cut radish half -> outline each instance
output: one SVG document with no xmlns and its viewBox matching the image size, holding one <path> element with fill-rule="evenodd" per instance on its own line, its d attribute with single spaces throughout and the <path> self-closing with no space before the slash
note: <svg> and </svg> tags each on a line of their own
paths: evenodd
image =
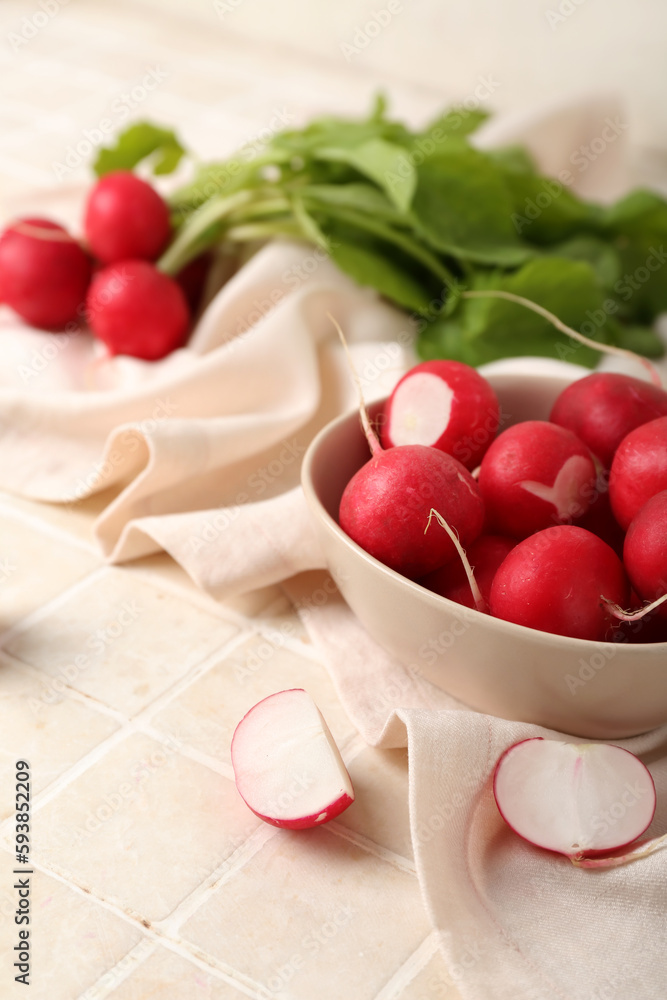
<svg viewBox="0 0 667 1000">
<path fill-rule="evenodd" d="M 442 436 L 449 425 L 454 392 L 442 378 L 428 372 L 418 372 L 398 385 L 393 395 L 388 428 L 388 435 L 394 445 L 414 444 L 435 445 Z"/>
<path fill-rule="evenodd" d="M 353 787 L 337 746 L 323 717 L 309 694 L 304 689 L 289 689 L 268 696 L 253 707 L 237 725 L 232 741 L 231 754 L 237 788 L 249 808 L 261 819 L 276 826 L 293 829 L 301 829 L 321 825 L 338 815 L 354 801 Z"/>
<path fill-rule="evenodd" d="M 397 384 L 385 405 L 383 422 L 381 426 L 382 446 L 386 448 L 405 445 L 422 445 L 435 447 L 455 457 L 469 470 L 477 466 L 495 437 L 500 422 L 500 410 L 498 400 L 492 387 L 475 369 L 461 362 L 440 359 L 422 362 L 409 370 Z"/>
<path fill-rule="evenodd" d="M 652 821 L 656 804 L 655 787 L 650 772 L 635 755 L 615 745 L 603 744 L 573 744 L 539 738 L 532 738 L 513 745 L 501 756 L 495 768 L 493 790 L 499 811 L 508 824 L 517 834 L 534 845 L 575 858 L 614 851 L 631 843 L 644 833 Z"/>
</svg>

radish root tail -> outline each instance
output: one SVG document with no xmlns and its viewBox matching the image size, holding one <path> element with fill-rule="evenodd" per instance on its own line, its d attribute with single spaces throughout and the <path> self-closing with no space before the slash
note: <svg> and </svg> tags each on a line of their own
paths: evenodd
<svg viewBox="0 0 667 1000">
<path fill-rule="evenodd" d="M 361 420 L 366 438 L 373 456 L 383 451 L 381 444 L 377 435 L 371 424 L 367 411 L 360 379 L 352 358 L 349 349 L 345 336 L 339 324 L 330 312 L 326 315 L 330 319 L 336 330 L 343 346 L 350 371 L 352 375 L 359 397 L 359 405 Z"/>
<path fill-rule="evenodd" d="M 626 612 L 617 604 L 601 595 L 601 602 L 614 618 L 620 621 L 631 622 L 640 620 L 667 601 L 667 593 L 653 602 L 635 612 Z"/>
<path fill-rule="evenodd" d="M 580 868 L 605 868 L 618 867 L 632 862 L 646 856 L 667 845 L 667 834 L 649 841 L 642 847 L 621 856 L 604 858 L 587 858 L 580 855 L 571 856 L 570 859 L 573 865 Z"/>
<path fill-rule="evenodd" d="M 500 298 L 523 306 L 542 316 L 554 325 L 557 329 L 588 347 L 603 353 L 614 354 L 634 361 L 640 364 L 647 370 L 654 385 L 662 388 L 662 381 L 656 368 L 648 359 L 629 350 L 615 346 L 604 344 L 591 340 L 569 326 L 548 310 L 528 299 L 510 292 L 498 290 L 489 290 L 487 291 L 466 291 L 462 293 L 462 298 Z"/>
<path fill-rule="evenodd" d="M 488 609 L 475 578 L 473 569 L 461 544 L 457 534 L 449 525 L 439 512 L 431 508 L 424 533 L 428 531 L 434 516 L 437 521 L 445 530 L 454 544 L 461 560 L 471 589 L 476 608 L 481 612 L 486 613 Z"/>
</svg>

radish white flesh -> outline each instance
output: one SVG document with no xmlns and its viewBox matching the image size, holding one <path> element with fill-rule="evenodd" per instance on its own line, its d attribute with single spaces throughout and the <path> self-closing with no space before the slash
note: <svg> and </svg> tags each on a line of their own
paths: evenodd
<svg viewBox="0 0 667 1000">
<path fill-rule="evenodd" d="M 388 433 L 393 445 L 415 444 L 434 445 L 448 427 L 454 393 L 447 383 L 436 375 L 426 372 L 415 374 L 401 383 L 394 392 L 388 428 Z"/>
<path fill-rule="evenodd" d="M 437 448 L 455 457 L 469 470 L 478 465 L 494 438 L 500 422 L 500 408 L 495 392 L 487 381 L 473 368 L 461 362 L 439 359 L 419 363 L 406 373 L 397 384 L 385 405 L 381 427 L 381 443 L 384 448 L 418 444 Z"/>
<path fill-rule="evenodd" d="M 232 740 L 231 755 L 237 788 L 249 808 L 261 819 L 276 826 L 293 829 L 299 829 L 317 826 L 337 816 L 354 801 L 353 787 L 337 746 L 323 717 L 309 694 L 304 689 L 291 689 L 278 692 L 262 700 L 248 712 L 237 726 Z"/>
<path fill-rule="evenodd" d="M 646 766 L 629 751 L 610 744 L 572 744 L 537 738 L 516 743 L 501 756 L 494 773 L 494 795 L 501 815 L 515 832 L 534 845 L 574 858 L 613 851 L 630 844 L 648 828 L 655 812 L 656 796 L 653 780 Z"/>
</svg>

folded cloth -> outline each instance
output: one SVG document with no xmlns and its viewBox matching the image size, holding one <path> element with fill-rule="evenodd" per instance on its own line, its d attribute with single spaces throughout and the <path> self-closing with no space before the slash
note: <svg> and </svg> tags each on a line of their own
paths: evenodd
<svg viewBox="0 0 667 1000">
<path fill-rule="evenodd" d="M 566 858 L 532 846 L 511 831 L 499 814 L 492 792 L 492 774 L 499 756 L 513 743 L 532 737 L 566 739 L 563 734 L 474 712 L 403 667 L 373 641 L 337 593 L 330 579 L 309 572 L 287 582 L 286 588 L 330 670 L 342 702 L 365 740 L 377 747 L 408 747 L 411 835 L 423 898 L 451 975 L 432 996 L 459 996 L 468 1000 L 663 1000 L 667 979 L 667 848 L 622 867 L 590 870 L 577 868 Z M 656 785 L 658 808 L 646 838 L 667 832 L 667 728 L 617 742 L 647 763 Z M 325 603 L 309 600 L 314 592 L 330 595 Z"/>
<path fill-rule="evenodd" d="M 411 831 L 424 900 L 449 965 L 452 989 L 468 1000 L 641 1000 L 662 997 L 667 979 L 666 943 L 667 853 L 662 851 L 622 869 L 583 871 L 522 841 L 505 826 L 493 803 L 489 779 L 498 756 L 511 743 L 530 735 L 552 735 L 536 727 L 477 714 L 408 672 L 372 641 L 334 591 L 322 607 L 307 604 L 311 573 L 325 564 L 298 484 L 301 455 L 320 426 L 357 403 L 355 391 L 328 313 L 334 315 L 346 332 L 367 401 L 388 393 L 412 360 L 412 323 L 371 291 L 357 287 L 314 247 L 282 241 L 265 247 L 228 282 L 205 311 L 187 347 L 154 364 L 128 358 L 104 359 L 87 335 L 55 336 L 27 329 L 0 309 L 0 487 L 29 497 L 69 504 L 113 486 L 112 498 L 96 521 L 96 539 L 110 562 L 124 562 L 164 548 L 201 586 L 219 598 L 283 580 L 324 656 L 347 711 L 367 741 L 380 747 L 409 746 Z M 619 117 L 616 104 L 597 100 L 526 119 L 488 124 L 475 139 L 481 146 L 520 140 L 529 146 L 543 168 L 572 188 L 603 198 L 617 192 L 623 181 L 623 128 L 582 174 L 575 153 Z M 661 803 L 651 830 L 662 834 L 667 824 L 667 732 L 666 728 L 622 743 L 650 763 Z M 81 209 L 82 191 L 60 192 L 53 199 L 55 216 L 69 222 Z"/>
</svg>

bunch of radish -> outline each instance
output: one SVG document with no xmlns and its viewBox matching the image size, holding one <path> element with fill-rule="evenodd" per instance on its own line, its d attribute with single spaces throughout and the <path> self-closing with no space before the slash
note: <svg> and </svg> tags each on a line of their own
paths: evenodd
<svg viewBox="0 0 667 1000">
<path fill-rule="evenodd" d="M 106 174 L 92 187 L 86 203 L 83 224 L 85 242 L 80 242 L 55 221 L 42 218 L 22 218 L 9 225 L 0 236 L 0 300 L 29 324 L 44 330 L 74 332 L 86 327 L 106 345 L 110 355 L 123 354 L 155 361 L 184 344 L 190 326 L 190 310 L 186 294 L 179 281 L 162 272 L 154 263 L 171 240 L 172 230 L 168 205 L 155 189 L 130 171 L 119 170 Z"/>
<path fill-rule="evenodd" d="M 452 600 L 511 622 L 547 632 L 589 640 L 667 641 L 667 576 L 667 391 L 653 384 L 620 374 L 595 373 L 568 386 L 557 399 L 548 421 L 529 420 L 499 431 L 499 404 L 489 383 L 474 369 L 455 361 L 432 361 L 415 366 L 398 383 L 377 419 L 378 431 L 369 424 L 362 405 L 362 419 L 372 456 L 347 484 L 339 505 L 339 525 L 360 547 L 393 570 Z M 437 512 L 439 525 L 431 525 L 431 511 Z"/>
</svg>

